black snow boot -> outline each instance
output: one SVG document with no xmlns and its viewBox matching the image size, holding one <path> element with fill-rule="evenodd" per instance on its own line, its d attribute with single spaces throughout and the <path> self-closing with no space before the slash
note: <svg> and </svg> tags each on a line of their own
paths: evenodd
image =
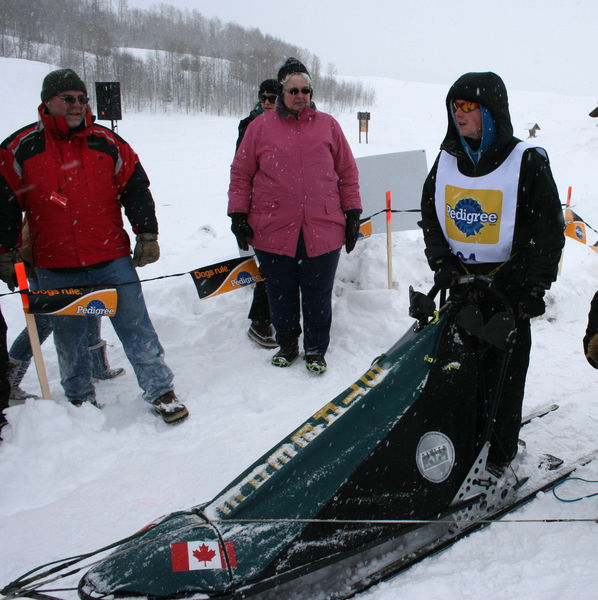
<svg viewBox="0 0 598 600">
<path fill-rule="evenodd" d="M 313 354 L 306 354 L 305 357 L 306 367 L 309 371 L 318 375 L 324 373 L 327 369 L 327 364 L 324 355 L 312 353 Z"/>
<path fill-rule="evenodd" d="M 272 365 L 280 367 L 287 367 L 291 365 L 298 356 L 299 352 L 298 347 L 298 335 L 294 332 L 282 332 L 277 335 L 277 339 L 280 349 L 272 358 Z"/>
</svg>

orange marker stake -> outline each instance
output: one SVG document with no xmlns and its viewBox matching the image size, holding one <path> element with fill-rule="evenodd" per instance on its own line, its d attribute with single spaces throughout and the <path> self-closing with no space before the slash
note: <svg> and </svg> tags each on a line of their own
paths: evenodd
<svg viewBox="0 0 598 600">
<path fill-rule="evenodd" d="M 24 263 L 15 263 L 15 270 L 19 287 L 25 315 L 27 329 L 35 365 L 43 399 L 51 399 L 50 391 L 44 363 L 36 324 L 34 315 L 29 314 L 29 302 L 27 294 L 28 284 Z"/>
<path fill-rule="evenodd" d="M 392 290 L 392 244 L 391 221 L 391 192 L 389 189 L 386 193 L 386 209 L 387 231 L 387 253 L 388 275 L 388 288 Z"/>
<path fill-rule="evenodd" d="M 563 247 L 559 261 L 557 276 L 560 276 L 562 271 L 562 267 L 564 255 L 564 247 Z M 566 205 L 567 209 L 570 205 L 571 200 L 572 186 L 569 186 L 567 196 Z"/>
</svg>

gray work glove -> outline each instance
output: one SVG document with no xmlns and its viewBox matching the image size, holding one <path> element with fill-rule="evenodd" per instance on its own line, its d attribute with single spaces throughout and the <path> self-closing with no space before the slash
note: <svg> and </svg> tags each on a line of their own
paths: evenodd
<svg viewBox="0 0 598 600">
<path fill-rule="evenodd" d="M 17 286 L 17 279 L 14 267 L 16 262 L 20 262 L 20 257 L 16 251 L 0 254 L 0 279 L 4 281 L 12 292 Z"/>
<path fill-rule="evenodd" d="M 160 251 L 157 239 L 157 234 L 153 233 L 141 233 L 136 236 L 136 243 L 133 255 L 133 263 L 135 267 L 142 267 L 157 261 L 160 256 Z"/>
</svg>

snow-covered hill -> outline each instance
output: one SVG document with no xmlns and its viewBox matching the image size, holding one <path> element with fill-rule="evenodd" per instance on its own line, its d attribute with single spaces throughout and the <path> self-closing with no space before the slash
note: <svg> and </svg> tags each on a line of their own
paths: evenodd
<svg viewBox="0 0 598 600">
<path fill-rule="evenodd" d="M 245 289 L 200 302 L 189 275 L 143 284 L 149 311 L 176 377 L 176 389 L 192 415 L 182 426 L 168 427 L 147 411 L 127 361 L 107 319 L 102 325 L 113 366 L 127 366 L 127 376 L 97 385 L 97 394 L 106 409 L 76 408 L 64 402 L 52 340 L 42 347 L 54 400 L 31 402 L 8 410 L 9 426 L 0 445 L 0 586 L 41 563 L 92 550 L 132 533 L 160 515 L 209 500 L 250 463 L 362 374 L 375 356 L 390 347 L 412 322 L 407 315 L 408 285 L 426 291 L 433 280 L 424 259 L 422 237 L 417 230 L 393 235 L 393 289 L 387 289 L 386 238 L 378 235 L 360 243 L 351 255 L 342 254 L 334 294 L 332 340 L 327 358 L 330 370 L 322 377 L 312 377 L 299 361 L 287 370 L 270 366 L 271 352 L 257 347 L 246 336 L 251 290 Z M 199 115 L 125 114 L 118 131 L 135 148 L 151 180 L 159 218 L 162 259 L 140 271 L 141 278 L 180 273 L 238 255 L 226 213 L 226 194 L 238 119 Z M 532 523 L 497 523 L 359 597 L 370 600 L 486 598 L 551 599 L 596 597 L 598 574 L 595 550 L 596 522 Z M 568 239 L 560 278 L 548 295 L 548 312 L 533 322 L 533 347 L 524 411 L 554 401 L 562 407 L 526 431 L 527 444 L 572 458 L 598 446 L 597 373 L 586 363 L 581 346 L 590 300 L 598 285 L 598 254 Z M 587 114 L 595 105 L 594 98 L 558 96 L 511 90 L 510 103 L 516 135 L 526 138 L 528 122 L 540 124 L 537 143 L 547 148 L 563 202 L 570 185 L 576 211 L 591 225 L 598 225 L 595 170 L 598 163 L 598 130 Z M 430 166 L 446 128 L 444 97 L 449 87 L 372 78 L 362 81 L 376 91 L 377 104 L 371 108 L 369 145 L 359 144 L 356 114 L 336 114 L 357 156 L 424 148 Z M 0 96 L 0 138 L 35 119 L 41 81 L 51 66 L 12 59 L 0 59 L 5 93 Z M 562 505 L 545 493 L 513 516 L 527 519 L 597 517 L 597 499 Z M 9 328 L 9 344 L 25 324 L 18 297 L 6 295 L 0 299 Z M 598 462 L 579 470 L 578 475 L 598 481 Z M 36 390 L 35 369 L 26 375 L 24 388 Z M 56 592 L 57 596 L 72 599 L 76 592 Z"/>
</svg>

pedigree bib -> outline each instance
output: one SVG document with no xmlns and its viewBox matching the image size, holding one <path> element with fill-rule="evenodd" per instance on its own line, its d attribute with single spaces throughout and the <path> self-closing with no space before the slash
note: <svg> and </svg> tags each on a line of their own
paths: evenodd
<svg viewBox="0 0 598 600">
<path fill-rule="evenodd" d="M 465 263 L 489 263 L 504 262 L 510 257 L 512 246 L 516 212 L 518 187 L 522 156 L 526 149 L 533 147 L 521 141 L 506 159 L 497 169 L 486 175 L 475 177 L 468 177 L 459 172 L 456 158 L 443 150 L 440 155 L 436 179 L 435 204 L 439 223 L 453 253 Z"/>
</svg>

